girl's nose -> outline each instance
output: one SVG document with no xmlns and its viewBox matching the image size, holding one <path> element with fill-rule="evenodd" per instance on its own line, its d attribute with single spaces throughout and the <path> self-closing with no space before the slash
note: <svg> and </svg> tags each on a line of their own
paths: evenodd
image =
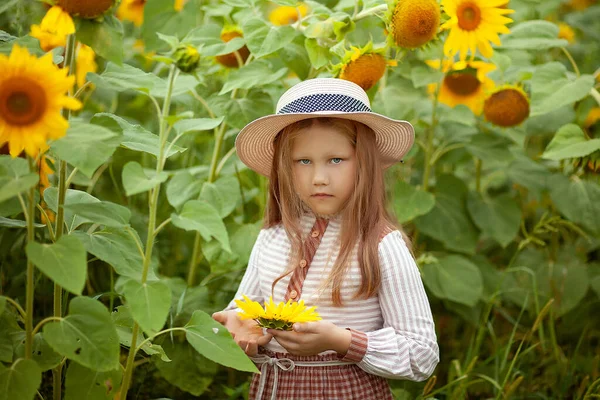
<svg viewBox="0 0 600 400">
<path fill-rule="evenodd" d="M 325 167 L 319 166 L 315 166 L 314 170 L 313 179 L 313 185 L 328 185 L 329 183 L 329 179 L 328 174 Z"/>
</svg>

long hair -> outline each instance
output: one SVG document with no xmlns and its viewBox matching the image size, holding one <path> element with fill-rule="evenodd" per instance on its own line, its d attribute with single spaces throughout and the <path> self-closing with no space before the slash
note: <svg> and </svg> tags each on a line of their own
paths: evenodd
<svg viewBox="0 0 600 400">
<path fill-rule="evenodd" d="M 382 232 L 400 229 L 408 246 L 408 239 L 386 209 L 386 200 L 383 171 L 374 133 L 370 127 L 358 122 L 339 118 L 322 117 L 298 121 L 284 128 L 274 139 L 274 157 L 270 175 L 269 196 L 264 221 L 265 229 L 282 223 L 291 244 L 290 265 L 285 273 L 276 279 L 272 285 L 272 290 L 278 281 L 294 271 L 301 256 L 302 246 L 302 232 L 300 222 L 301 217 L 304 212 L 304 206 L 294 187 L 291 151 L 295 138 L 300 134 L 302 129 L 318 124 L 335 127 L 338 131 L 346 136 L 354 148 L 357 161 L 355 189 L 340 213 L 341 220 L 340 249 L 327 281 L 331 283 L 332 301 L 335 306 L 342 306 L 341 291 L 342 281 L 350 263 L 354 248 L 358 243 L 358 261 L 362 279 L 360 288 L 354 295 L 355 299 L 366 299 L 377 294 L 381 284 L 381 275 L 379 263 L 378 246 Z"/>
</svg>

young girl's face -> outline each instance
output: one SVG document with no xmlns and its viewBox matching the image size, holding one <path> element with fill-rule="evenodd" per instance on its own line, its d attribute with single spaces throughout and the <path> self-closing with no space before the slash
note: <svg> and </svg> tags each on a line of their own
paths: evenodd
<svg viewBox="0 0 600 400">
<path fill-rule="evenodd" d="M 335 127 L 319 124 L 315 124 L 307 128 L 302 129 L 293 141 L 291 155 L 295 189 L 303 202 L 309 206 L 315 214 L 326 215 L 333 215 L 340 211 L 352 194 L 355 185 L 357 164 L 355 150 L 348 138 Z"/>
</svg>

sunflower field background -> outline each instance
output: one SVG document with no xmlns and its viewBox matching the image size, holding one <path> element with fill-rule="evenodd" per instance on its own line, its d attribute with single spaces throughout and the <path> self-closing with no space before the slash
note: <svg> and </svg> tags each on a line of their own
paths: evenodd
<svg viewBox="0 0 600 400">
<path fill-rule="evenodd" d="M 356 82 L 368 92 L 374 111 L 414 124 L 417 142 L 403 162 L 387 171 L 390 207 L 413 240 L 414 250 L 433 309 L 442 361 L 427 382 L 390 381 L 396 399 L 591 399 L 600 397 L 600 60 L 600 4 L 594 0 L 329 0 L 318 2 L 239 0 L 4 0 L 0 10 L 0 399 L 245 399 L 253 365 L 210 314 L 223 308 L 233 297 L 261 225 L 267 182 L 237 160 L 233 145 L 236 132 L 253 119 L 273 112 L 279 95 L 298 81 L 315 77 L 338 77 Z"/>
</svg>

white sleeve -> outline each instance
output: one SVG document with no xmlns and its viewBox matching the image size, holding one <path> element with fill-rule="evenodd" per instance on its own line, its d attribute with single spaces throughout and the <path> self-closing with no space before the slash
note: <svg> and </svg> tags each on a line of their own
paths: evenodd
<svg viewBox="0 0 600 400">
<path fill-rule="evenodd" d="M 265 300 L 260 291 L 260 285 L 258 271 L 260 251 L 266 230 L 262 229 L 259 234 L 252 249 L 246 270 L 234 297 L 229 304 L 225 307 L 223 311 L 238 309 L 239 310 L 234 300 L 242 300 L 244 295 L 248 296 L 252 301 L 256 301 L 261 303 Z"/>
<path fill-rule="evenodd" d="M 439 350 L 430 305 L 422 282 L 419 270 L 399 231 L 393 231 L 384 237 L 379 246 L 379 257 L 382 276 L 381 288 L 378 295 L 384 323 L 382 329 L 366 333 L 368 340 L 367 349 L 362 359 L 358 364 L 362 369 L 370 373 L 388 378 L 421 381 L 426 380 L 433 372 L 439 361 Z"/>
</svg>

